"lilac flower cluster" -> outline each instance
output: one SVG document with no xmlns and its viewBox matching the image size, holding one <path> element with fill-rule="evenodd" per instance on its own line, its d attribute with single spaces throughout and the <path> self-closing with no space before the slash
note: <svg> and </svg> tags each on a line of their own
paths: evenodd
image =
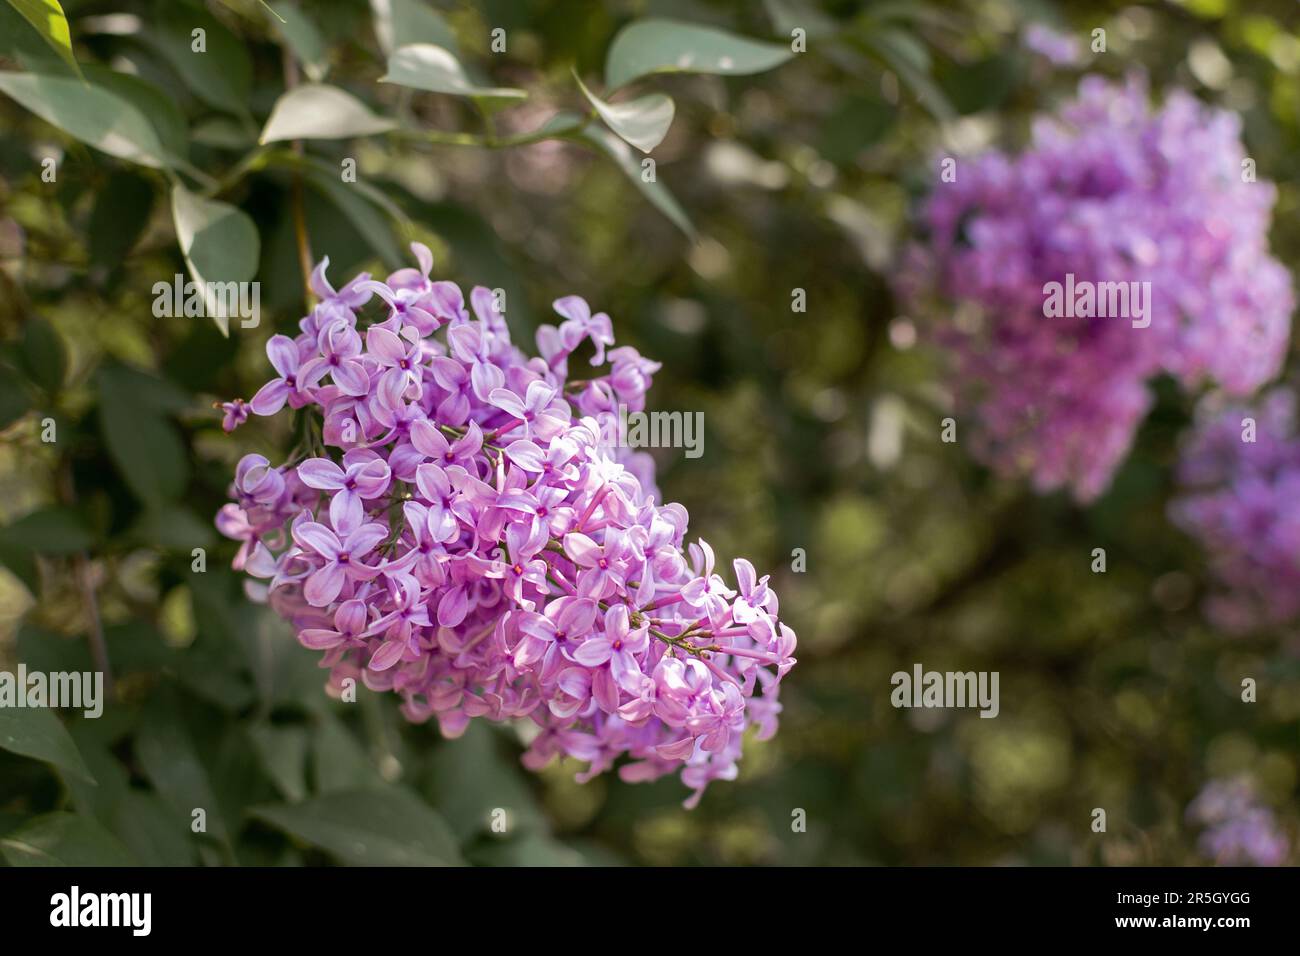
<svg viewBox="0 0 1300 956">
<path fill-rule="evenodd" d="M 467 304 L 456 284 L 430 280 L 431 254 L 419 243 L 411 245 L 422 268 L 400 270 L 381 283 L 363 274 L 336 291 L 319 265 L 310 280 L 318 301 L 294 338 L 276 334 L 266 348 L 276 374 L 250 401 L 225 404 L 227 431 L 253 415 L 273 415 L 287 405 L 299 412 L 306 448 L 283 466 L 249 454 L 238 464 L 229 503 L 216 519 L 222 533 L 241 542 L 233 567 L 250 575 L 249 592 L 292 623 L 303 645 L 323 652 L 334 694 L 350 679 L 400 695 L 404 716 L 417 723 L 435 716 L 445 736 L 457 737 L 474 716 L 503 721 L 525 718 L 536 727 L 524 763 L 535 770 L 561 754 L 588 762 L 583 780 L 615 766 L 623 779 L 641 782 L 678 770 L 695 804 L 711 779 L 734 779 L 747 726 L 766 739 L 777 729 L 779 681 L 794 664 L 795 632 L 778 619 L 778 598 L 746 559 L 734 561 L 734 588 L 715 568 L 714 552 L 702 539 L 683 549 L 688 513 L 679 504 L 657 504 L 651 458 L 616 445 L 619 405 L 640 412 L 658 364 L 614 343 L 610 318 L 572 295 L 553 303 L 563 321 L 537 330 L 538 358 L 516 349 L 490 290 L 475 287 Z M 570 380 L 568 359 L 587 342 L 604 374 Z M 357 313 L 377 296 L 383 313 L 363 329 Z"/>
<path fill-rule="evenodd" d="M 936 293 L 941 310 L 957 316 L 934 333 L 950 358 L 959 405 L 975 413 L 974 453 L 1004 474 L 1029 475 L 1040 492 L 1065 486 L 1085 502 L 1104 491 L 1152 402 L 1146 382 L 1164 372 L 1192 388 L 1212 378 L 1233 394 L 1246 394 L 1274 376 L 1283 360 L 1294 301 L 1289 272 L 1269 254 L 1267 235 L 1276 189 L 1254 177 L 1242 147 L 1238 115 L 1206 107 L 1185 91 L 1172 92 L 1158 111 L 1152 111 L 1143 79 L 1118 84 L 1090 75 L 1058 115 L 1036 119 L 1030 148 L 1016 156 L 995 152 L 958 162 L 955 181 L 939 184 L 920 214 L 929 238 L 908 250 L 898 287 L 911 306 L 925 311 Z M 1089 316 L 1087 307 L 1056 318 L 1044 314 L 1048 283 L 1066 283 L 1069 277 L 1088 285 L 1150 283 L 1145 327 L 1120 316 Z"/>
<path fill-rule="evenodd" d="M 1183 491 L 1169 504 L 1172 521 L 1201 542 L 1220 590 L 1207 601 L 1206 614 L 1215 625 L 1230 633 L 1243 633 L 1259 627 L 1287 623 L 1300 616 L 1300 513 L 1294 505 L 1300 498 L 1300 436 L 1296 436 L 1296 399 L 1291 391 L 1279 388 L 1263 396 L 1254 408 L 1207 399 L 1199 411 L 1197 423 L 1183 449 L 1177 474 Z"/>
<path fill-rule="evenodd" d="M 1285 862 L 1289 848 L 1287 840 L 1271 811 L 1260 805 L 1249 782 L 1239 780 L 1215 780 L 1208 783 L 1187 808 L 1187 820 L 1206 827 L 1198 841 L 1199 850 L 1218 865 L 1239 866 L 1247 865 L 1276 866 Z"/>
</svg>

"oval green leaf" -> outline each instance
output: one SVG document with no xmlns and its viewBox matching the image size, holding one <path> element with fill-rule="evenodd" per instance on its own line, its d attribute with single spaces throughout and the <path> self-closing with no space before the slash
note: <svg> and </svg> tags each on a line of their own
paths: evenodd
<svg viewBox="0 0 1300 956">
<path fill-rule="evenodd" d="M 144 36 L 173 67 L 197 98 L 211 107 L 246 117 L 252 81 L 252 63 L 243 41 L 205 10 L 178 3 L 162 4 Z M 202 29 L 202 50 L 194 49 L 199 44 L 194 33 Z"/>
<path fill-rule="evenodd" d="M 185 818 L 189 818 L 194 808 L 205 808 L 208 832 L 223 843 L 228 841 L 230 832 L 225 821 L 213 776 L 201 758 L 193 738 L 171 694 L 157 698 L 149 705 L 134 744 L 135 755 L 143 772 L 164 802 Z"/>
<path fill-rule="evenodd" d="M 328 71 L 327 47 L 316 23 L 303 12 L 298 5 L 290 3 L 279 3 L 269 8 L 276 18 L 275 27 L 310 79 L 316 82 L 322 80 Z"/>
<path fill-rule="evenodd" d="M 321 848 L 345 863 L 354 865 L 419 866 L 461 865 L 462 861 L 453 835 L 441 816 L 425 803 L 407 791 L 395 787 L 383 790 L 355 790 L 330 793 L 296 805 L 263 806 L 252 810 L 252 815 L 305 842 Z"/>
<path fill-rule="evenodd" d="M 151 404 L 151 379 L 143 373 L 119 366 L 107 366 L 99 368 L 96 377 L 100 400 L 99 416 L 102 433 L 110 455 L 126 483 L 141 502 L 151 504 L 179 499 L 189 479 L 189 467 L 186 449 L 174 425 Z"/>
<path fill-rule="evenodd" d="M 8 704 L 0 707 L 0 749 L 45 762 L 67 771 L 93 784 L 95 781 L 68 732 L 53 711 L 45 707 L 19 707 Z M 16 675 L 6 673 L 2 679 L 16 681 Z"/>
<path fill-rule="evenodd" d="M 70 554 L 85 550 L 93 544 L 93 537 L 79 516 L 68 507 L 52 506 L 33 511 L 0 529 L 0 538 L 7 543 L 24 547 L 38 554 Z"/>
<path fill-rule="evenodd" d="M 656 93 L 619 103 L 608 103 L 596 96 L 575 76 L 582 91 L 603 121 L 620 137 L 628 143 L 646 153 L 651 152 L 665 137 L 674 117 L 675 106 L 671 98 L 663 94 Z"/>
<path fill-rule="evenodd" d="M 98 64 L 87 63 L 83 70 L 88 81 L 130 104 L 152 126 L 162 147 L 164 157 L 168 165 L 179 165 L 185 162 L 188 155 L 188 130 L 186 120 L 174 98 L 154 84 L 140 77 L 111 70 Z"/>
<path fill-rule="evenodd" d="M 385 55 L 390 55 L 399 45 L 419 43 L 430 43 L 453 51 L 457 48 L 454 34 L 442 15 L 419 0 L 371 0 L 371 5 L 376 36 Z"/>
<path fill-rule="evenodd" d="M 343 139 L 386 132 L 398 126 L 395 121 L 376 115 L 361 101 L 345 91 L 333 86 L 321 84 L 307 84 L 288 91 L 277 100 L 260 138 L 261 144 L 299 139 Z"/>
<path fill-rule="evenodd" d="M 607 54 L 605 74 L 607 89 L 614 90 L 640 77 L 656 73 L 687 72 L 726 75 L 747 75 L 769 70 L 789 60 L 795 54 L 789 47 L 750 39 L 710 27 L 668 19 L 646 19 L 632 22 L 618 32 Z"/>
<path fill-rule="evenodd" d="M 71 867 L 134 866 L 137 862 L 117 838 L 90 818 L 66 812 L 55 812 L 36 817 L 0 840 L 0 851 L 10 866 Z"/>
<path fill-rule="evenodd" d="M 166 166 L 163 148 L 154 129 L 143 115 L 126 100 L 97 86 L 74 79 L 15 72 L 0 72 L 0 90 L 43 119 L 72 136 L 110 155 L 155 168 Z"/>
<path fill-rule="evenodd" d="M 389 209 L 375 205 L 372 192 L 356 189 L 357 184 L 344 184 L 334 175 L 325 173 L 319 169 L 310 167 L 305 170 L 304 177 L 307 182 L 321 193 L 341 212 L 350 220 L 373 251 L 378 254 L 388 267 L 394 269 L 401 267 L 404 258 L 386 213 L 392 214 Z"/>
<path fill-rule="evenodd" d="M 62 339 L 51 323 L 41 317 L 33 317 L 24 323 L 19 344 L 19 357 L 30 378 L 48 393 L 54 393 L 62 386 L 67 370 L 67 352 Z"/>
<path fill-rule="evenodd" d="M 190 192 L 178 183 L 172 189 L 172 208 L 176 235 L 192 278 L 206 290 L 211 283 L 246 282 L 256 274 L 260 248 L 258 233 L 253 221 L 236 207 L 217 201 L 205 199 Z M 205 292 L 208 314 L 212 316 L 224 334 L 228 334 L 228 318 L 220 315 Z"/>
<path fill-rule="evenodd" d="M 428 43 L 415 43 L 400 47 L 389 56 L 387 73 L 379 80 L 425 91 L 488 99 L 523 99 L 528 95 L 519 89 L 480 86 L 472 82 L 455 56 L 443 47 Z"/>
<path fill-rule="evenodd" d="M 611 159 L 638 188 L 652 204 L 690 238 L 694 238 L 695 230 L 689 218 L 675 198 L 662 183 L 655 181 L 646 181 L 642 174 L 642 168 L 629 146 L 611 132 L 596 124 L 591 124 L 583 130 L 579 138 L 591 145 Z"/>
<path fill-rule="evenodd" d="M 72 50 L 70 32 L 66 16 L 58 0 L 9 0 L 10 5 L 34 27 L 45 41 L 69 66 L 79 76 L 81 72 Z"/>
</svg>

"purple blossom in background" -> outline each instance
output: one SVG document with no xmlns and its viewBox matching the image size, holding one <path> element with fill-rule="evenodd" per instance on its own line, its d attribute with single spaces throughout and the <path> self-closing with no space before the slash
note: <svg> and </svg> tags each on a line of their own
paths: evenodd
<svg viewBox="0 0 1300 956">
<path fill-rule="evenodd" d="M 273 414 L 286 404 L 320 411 L 311 451 L 275 468 L 262 456 L 244 456 L 216 527 L 242 544 L 233 565 L 251 576 L 245 590 L 293 624 L 301 644 L 323 652 L 333 694 L 349 679 L 401 696 L 403 714 L 414 723 L 436 718 L 445 736 L 457 737 L 473 718 L 530 721 L 537 729 L 523 762 L 533 770 L 564 754 L 590 763 L 581 780 L 609 769 L 619 758 L 622 779 L 643 782 L 677 770 L 697 801 L 710 780 L 735 778 L 747 725 L 763 740 L 776 731 L 779 682 L 794 664 L 795 632 L 779 620 L 776 594 L 745 559 L 733 563 L 735 589 L 714 568 L 713 550 L 702 540 L 685 545 L 687 513 L 679 504 L 658 504 L 651 459 L 603 440 L 617 431 L 618 406 L 641 410 L 657 364 L 614 342 L 610 318 L 573 296 L 554 303 L 563 322 L 538 329 L 539 359 L 516 349 L 487 289 L 472 290 L 472 319 L 456 286 L 428 280 L 433 258 L 423 245 L 412 244 L 421 269 L 403 269 L 381 284 L 363 275 L 335 292 L 325 276 L 326 261 L 315 270 L 312 287 L 320 298 L 295 339 L 275 335 L 267 349 L 277 374 L 248 406 L 236 401 L 223 406 L 227 431 L 252 413 Z M 586 339 L 596 348 L 592 364 L 609 370 L 568 382 L 567 357 Z M 374 298 L 384 313 L 361 334 L 357 311 Z M 432 336 L 446 326 L 446 343 Z"/>
<path fill-rule="evenodd" d="M 1205 105 L 1179 89 L 1153 112 L 1144 80 L 1133 76 L 1123 85 L 1090 75 L 1081 82 L 1077 99 L 1034 124 L 1031 146 L 1018 156 L 995 152 L 957 162 L 955 181 L 938 183 L 920 213 L 927 238 L 908 249 L 899 281 L 899 293 L 915 309 L 946 315 L 932 336 L 948 355 L 959 412 L 970 414 L 973 453 L 1005 475 L 1029 475 L 1040 492 L 1068 486 L 1078 500 L 1090 500 L 1105 490 L 1150 406 L 1149 379 L 1166 372 L 1190 389 L 1212 379 L 1232 394 L 1247 394 L 1276 375 L 1286 350 L 1294 301 L 1290 273 L 1269 254 L 1267 235 L 1276 190 L 1269 182 L 1244 181 L 1240 118 Z M 1045 287 L 1072 277 L 1082 283 L 1150 283 L 1145 328 L 1124 317 L 1047 316 Z"/>
<path fill-rule="evenodd" d="M 1219 588 L 1207 603 L 1206 614 L 1215 625 L 1231 633 L 1243 633 L 1259 627 L 1286 623 L 1300 616 L 1300 452 L 1300 436 L 1296 435 L 1295 397 L 1291 391 L 1277 389 L 1264 396 L 1255 407 L 1228 405 L 1207 397 L 1199 411 L 1198 421 L 1183 449 L 1178 471 L 1181 493 L 1169 506 L 1172 521 L 1200 542 Z"/>
<path fill-rule="evenodd" d="M 1022 42 L 1025 48 L 1043 57 L 1055 66 L 1076 66 L 1082 59 L 1082 46 L 1077 38 L 1040 23 L 1034 23 L 1025 27 L 1022 33 Z"/>
<path fill-rule="evenodd" d="M 1218 865 L 1235 866 L 1277 866 L 1285 862 L 1289 849 L 1288 842 L 1271 811 L 1260 805 L 1251 785 L 1246 780 L 1216 780 L 1208 783 L 1187 809 L 1187 817 L 1190 822 L 1206 827 L 1197 842 L 1201 852 Z"/>
</svg>

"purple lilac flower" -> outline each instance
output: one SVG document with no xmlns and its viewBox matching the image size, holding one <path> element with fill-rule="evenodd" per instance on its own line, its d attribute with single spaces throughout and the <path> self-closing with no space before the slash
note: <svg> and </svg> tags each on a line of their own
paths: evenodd
<svg viewBox="0 0 1300 956">
<path fill-rule="evenodd" d="M 955 181 L 938 184 L 920 214 L 928 238 L 908 250 L 899 282 L 902 297 L 922 312 L 935 305 L 950 317 L 933 334 L 950 359 L 958 408 L 978 424 L 968 430 L 975 455 L 1007 475 L 1029 475 L 1040 492 L 1067 486 L 1079 500 L 1089 500 L 1107 488 L 1151 402 L 1148 381 L 1166 372 L 1190 389 L 1214 379 L 1232 394 L 1245 395 L 1276 375 L 1284 356 L 1294 301 L 1289 272 L 1269 254 L 1267 236 L 1276 190 L 1269 182 L 1244 181 L 1239 116 L 1205 106 L 1184 90 L 1171 93 L 1158 111 L 1150 107 L 1145 82 L 1136 76 L 1121 85 L 1091 75 L 1081 82 L 1078 97 L 1054 115 L 1036 120 L 1030 147 L 1018 156 L 995 152 L 957 162 Z M 1151 283 L 1145 328 L 1124 317 L 1048 317 L 1045 313 L 1046 286 L 1072 275 L 1081 282 Z"/>
<path fill-rule="evenodd" d="M 1187 816 L 1189 821 L 1206 827 L 1198 841 L 1199 851 L 1218 865 L 1237 866 L 1249 865 L 1276 866 L 1285 862 L 1289 849 L 1288 841 L 1270 810 L 1260 805 L 1250 783 L 1244 779 L 1210 781 L 1188 807 Z"/>
<path fill-rule="evenodd" d="M 266 349 L 269 360 L 280 376 L 267 383 L 256 393 L 249 404 L 252 411 L 259 415 L 270 415 L 280 410 L 287 402 L 295 409 L 307 404 L 306 390 L 317 384 L 329 369 L 323 357 L 304 359 L 304 353 L 315 344 L 311 342 L 306 346 L 282 335 L 275 335 L 268 342 Z"/>
<path fill-rule="evenodd" d="M 476 287 L 468 299 L 450 282 L 429 280 L 433 260 L 425 246 L 412 244 L 421 268 L 400 270 L 382 284 L 363 275 L 336 292 L 318 266 L 311 285 L 321 300 L 301 322 L 299 337 L 275 336 L 267 349 L 278 374 L 248 407 L 256 414 L 272 414 L 285 405 L 319 409 L 317 456 L 274 467 L 263 456 L 245 455 L 216 525 L 241 545 L 234 566 L 250 575 L 248 592 L 291 622 L 302 645 L 323 652 L 330 692 L 339 693 L 349 679 L 400 695 L 404 715 L 414 723 L 436 718 L 444 735 L 457 737 L 472 719 L 530 720 L 539 730 L 523 760 L 534 769 L 563 754 L 588 762 L 582 780 L 618 765 L 622 779 L 642 782 L 677 770 L 697 801 L 710 780 L 735 778 L 746 726 L 766 739 L 777 727 L 779 681 L 794 664 L 795 632 L 779 619 L 776 594 L 747 560 L 734 562 L 734 589 L 715 567 L 713 551 L 703 540 L 686 544 L 687 513 L 679 504 L 658 504 L 650 459 L 603 440 L 615 432 L 619 405 L 640 411 L 658 364 L 614 343 L 611 321 L 572 295 L 554 303 L 562 322 L 538 330 L 539 359 L 516 349 L 488 290 Z M 607 374 L 567 382 L 567 357 L 588 338 Z M 356 313 L 372 299 L 380 300 L 384 316 L 366 327 Z M 244 406 L 228 402 L 226 414 L 235 426 Z"/>
<path fill-rule="evenodd" d="M 217 407 L 221 409 L 223 413 L 222 427 L 224 431 L 229 432 L 233 431 L 247 420 L 251 411 L 247 403 L 240 399 L 236 399 L 230 402 L 218 403 Z"/>
<path fill-rule="evenodd" d="M 1264 626 L 1284 624 L 1300 616 L 1300 512 L 1294 504 L 1300 500 L 1300 437 L 1296 433 L 1295 394 L 1280 388 L 1265 395 L 1254 407 L 1228 403 L 1216 396 L 1207 397 L 1198 411 L 1199 419 L 1183 449 L 1178 472 L 1182 493 L 1170 503 L 1170 518 L 1186 532 L 1200 541 L 1219 589 L 1206 603 L 1207 617 L 1220 628 L 1231 633 L 1241 633 Z"/>
</svg>

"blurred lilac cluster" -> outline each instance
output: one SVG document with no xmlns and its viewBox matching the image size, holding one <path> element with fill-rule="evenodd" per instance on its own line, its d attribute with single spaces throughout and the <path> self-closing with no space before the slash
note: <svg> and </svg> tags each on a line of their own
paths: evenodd
<svg viewBox="0 0 1300 956">
<path fill-rule="evenodd" d="M 1197 842 L 1201 852 L 1219 865 L 1238 866 L 1246 865 L 1277 866 L 1285 861 L 1288 851 L 1288 842 L 1271 811 L 1260 805 L 1248 780 L 1210 780 L 1187 808 L 1187 817 L 1190 822 L 1206 827 Z"/>
<path fill-rule="evenodd" d="M 553 303 L 563 322 L 537 330 L 538 357 L 516 349 L 492 292 L 476 287 L 466 303 L 454 283 L 430 280 L 431 254 L 416 243 L 421 270 L 403 269 L 380 283 L 362 275 L 336 291 L 318 266 L 311 283 L 319 301 L 293 338 L 275 335 L 266 348 L 276 375 L 248 402 L 226 403 L 226 428 L 233 429 L 249 417 L 298 408 L 304 448 L 279 467 L 258 455 L 244 456 L 216 525 L 241 545 L 233 565 L 253 577 L 249 591 L 291 622 L 302 645 L 323 652 L 333 693 L 354 681 L 402 696 L 404 716 L 417 723 L 436 717 L 445 736 L 458 736 L 472 718 L 528 721 L 533 732 L 524 763 L 535 769 L 564 754 L 590 764 L 581 780 L 615 766 L 625 780 L 649 780 L 677 770 L 697 800 L 711 779 L 734 779 L 747 727 L 766 738 L 777 729 L 779 681 L 794 664 L 795 632 L 779 620 L 777 595 L 746 559 L 734 561 L 734 587 L 716 570 L 713 550 L 702 540 L 684 546 L 688 514 L 681 505 L 656 503 L 652 460 L 613 441 L 622 409 L 640 411 L 657 364 L 614 342 L 610 319 L 574 296 Z M 569 356 L 585 343 L 604 373 L 571 380 Z M 377 297 L 383 314 L 363 328 L 357 311 Z"/>
<path fill-rule="evenodd" d="M 1200 541 L 1220 590 L 1207 601 L 1206 614 L 1220 629 L 1237 634 L 1262 626 L 1290 621 L 1300 614 L 1300 490 L 1300 437 L 1295 434 L 1296 414 L 1294 393 L 1278 388 L 1267 394 L 1253 407 L 1225 403 L 1216 396 L 1207 399 L 1199 410 L 1197 423 L 1183 449 L 1177 475 L 1183 491 L 1170 504 L 1171 520 Z"/>
<path fill-rule="evenodd" d="M 1267 235 L 1276 189 L 1256 180 L 1241 143 L 1239 116 L 1204 106 L 1185 91 L 1173 91 L 1159 110 L 1151 110 L 1145 82 L 1136 75 L 1121 85 L 1090 75 L 1081 82 L 1077 98 L 1054 115 L 1036 119 L 1030 147 L 1018 155 L 993 152 L 956 162 L 955 180 L 938 183 L 920 213 L 926 237 L 907 251 L 899 281 L 900 293 L 912 308 L 944 315 L 933 335 L 949 356 L 959 410 L 971 413 L 974 454 L 1006 475 L 1029 475 L 1040 492 L 1067 486 L 1079 500 L 1089 500 L 1107 488 L 1151 402 L 1147 381 L 1164 372 L 1192 387 L 1213 379 L 1234 395 L 1248 393 L 1277 374 L 1288 341 L 1293 294 L 1289 272 L 1269 254 Z M 1118 316 L 1046 315 L 1047 286 L 1069 280 L 1082 285 L 1149 283 L 1147 327 Z"/>
</svg>

